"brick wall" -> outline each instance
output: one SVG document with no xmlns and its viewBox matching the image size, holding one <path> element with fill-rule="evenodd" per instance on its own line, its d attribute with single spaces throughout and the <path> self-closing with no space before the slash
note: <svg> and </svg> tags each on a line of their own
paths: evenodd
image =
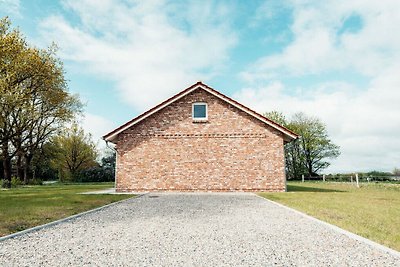
<svg viewBox="0 0 400 267">
<path fill-rule="evenodd" d="M 130 128 L 119 134 L 117 142 L 117 160 L 116 187 L 118 191 L 188 190 L 221 191 L 241 190 L 246 191 L 285 191 L 284 151 L 282 134 L 251 116 L 201 89 L 198 89 Z M 193 122 L 192 115 L 192 106 L 193 102 L 206 102 L 208 106 L 208 122 Z"/>
</svg>

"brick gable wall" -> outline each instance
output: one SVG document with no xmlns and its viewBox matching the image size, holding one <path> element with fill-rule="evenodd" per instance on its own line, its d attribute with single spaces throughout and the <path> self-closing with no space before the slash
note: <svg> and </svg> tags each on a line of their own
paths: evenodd
<svg viewBox="0 0 400 267">
<path fill-rule="evenodd" d="M 119 134 L 117 142 L 117 160 L 116 187 L 118 191 L 188 190 L 221 191 L 241 190 L 246 191 L 285 191 L 285 180 L 283 138 L 281 133 L 205 91 L 198 89 L 168 106 L 139 123 Z M 206 102 L 208 106 L 208 122 L 193 122 L 192 115 L 192 106 L 193 102 Z"/>
</svg>

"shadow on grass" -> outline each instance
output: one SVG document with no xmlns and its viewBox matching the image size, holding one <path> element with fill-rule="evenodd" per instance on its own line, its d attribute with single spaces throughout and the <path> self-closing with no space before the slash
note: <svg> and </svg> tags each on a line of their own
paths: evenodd
<svg viewBox="0 0 400 267">
<path fill-rule="evenodd" d="M 346 192 L 342 190 L 333 189 L 329 189 L 314 187 L 305 186 L 293 185 L 287 185 L 287 191 L 290 192 Z"/>
</svg>

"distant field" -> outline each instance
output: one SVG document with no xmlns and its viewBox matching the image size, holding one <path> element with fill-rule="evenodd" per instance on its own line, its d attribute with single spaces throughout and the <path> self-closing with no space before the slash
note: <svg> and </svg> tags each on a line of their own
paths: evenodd
<svg viewBox="0 0 400 267">
<path fill-rule="evenodd" d="M 330 223 L 379 243 L 400 251 L 400 184 L 362 184 L 360 189 L 348 183 L 298 182 L 288 182 L 288 193 L 262 193 L 261 196 L 296 209 L 317 218 Z"/>
<path fill-rule="evenodd" d="M 114 202 L 131 197 L 133 195 L 82 195 L 77 193 L 104 189 L 113 187 L 113 183 L 98 183 L 96 184 L 73 184 L 65 185 L 61 184 L 23 187 L 6 190 L 0 190 L 0 236 L 2 236 L 16 232 L 35 226 L 47 223 L 62 218 Z"/>
</svg>

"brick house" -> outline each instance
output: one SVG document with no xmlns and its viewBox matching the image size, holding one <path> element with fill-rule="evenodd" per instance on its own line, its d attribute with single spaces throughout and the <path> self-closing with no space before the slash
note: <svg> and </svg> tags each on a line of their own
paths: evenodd
<svg viewBox="0 0 400 267">
<path fill-rule="evenodd" d="M 284 152 L 284 143 L 289 142 L 297 138 L 296 134 L 215 90 L 200 81 L 107 134 L 102 138 L 108 142 L 114 143 L 117 152 L 116 173 L 116 191 L 156 191 L 160 190 L 177 191 L 286 191 L 286 186 Z"/>
</svg>

